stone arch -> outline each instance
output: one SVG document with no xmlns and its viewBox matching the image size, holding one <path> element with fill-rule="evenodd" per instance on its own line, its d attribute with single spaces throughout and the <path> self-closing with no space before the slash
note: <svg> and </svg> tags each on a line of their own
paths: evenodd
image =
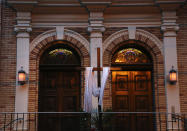
<svg viewBox="0 0 187 131">
<path fill-rule="evenodd" d="M 29 79 L 30 83 L 29 84 L 29 108 L 28 106 L 29 112 L 37 112 L 38 110 L 38 97 L 39 77 L 39 64 L 40 58 L 43 52 L 50 46 L 59 42 L 65 41 L 63 42 L 68 43 L 69 43 L 71 47 L 75 48 L 75 49 L 79 54 L 81 58 L 81 66 L 90 66 L 89 47 L 89 42 L 81 35 L 74 31 L 65 29 L 64 32 L 64 39 L 62 40 L 57 40 L 56 32 L 55 28 L 54 30 L 50 30 L 43 33 L 36 37 L 30 44 L 30 50 L 29 69 Z M 83 88 L 84 80 L 84 79 L 81 79 L 81 85 Z M 81 97 L 83 96 L 83 92 L 82 90 Z M 82 71 L 81 76 L 83 76 L 84 75 Z"/>
<path fill-rule="evenodd" d="M 125 41 L 129 41 L 129 33 L 127 29 L 124 29 L 114 33 L 111 35 L 104 41 L 103 46 L 103 56 L 105 57 L 105 62 L 104 60 L 103 65 L 110 65 L 110 60 L 112 51 L 119 46 L 122 46 L 119 44 Z M 137 29 L 135 35 L 135 39 L 133 40 L 139 41 L 145 44 L 143 47 L 148 48 L 149 48 L 153 51 L 149 52 L 151 53 L 163 55 L 163 45 L 162 43 L 155 35 L 143 30 L 139 29 Z M 106 60 L 107 56 L 108 58 L 108 60 Z"/>
<path fill-rule="evenodd" d="M 135 40 L 138 40 L 143 42 L 149 45 L 150 46 L 156 45 L 160 50 L 163 55 L 163 50 L 162 46 L 163 46 L 162 42 L 153 34 L 150 33 L 146 31 L 141 29 L 137 29 L 135 35 Z M 111 43 L 117 44 L 127 40 L 129 40 L 129 33 L 127 29 L 122 29 L 124 30 L 121 30 L 117 32 L 114 33 L 107 38 L 103 43 L 103 52 L 107 49 L 110 44 L 111 47 Z"/>
<path fill-rule="evenodd" d="M 62 40 L 66 40 L 72 43 L 76 44 L 81 43 L 81 45 L 83 45 L 87 50 L 89 53 L 89 43 L 83 36 L 76 32 L 71 30 L 65 29 L 64 30 L 64 39 Z M 39 43 L 44 42 L 46 41 L 47 43 L 51 42 L 55 40 L 57 40 L 56 37 L 57 33 L 56 35 L 56 29 L 52 29 L 54 30 L 50 30 L 43 33 L 36 37 L 30 44 L 30 53 Z"/>
<path fill-rule="evenodd" d="M 126 44 L 135 43 L 144 48 L 149 52 L 152 58 L 153 62 L 153 72 L 152 70 L 153 78 L 153 88 L 155 89 L 154 96 L 155 107 L 155 111 L 161 112 L 165 112 L 166 110 L 166 97 L 164 85 L 164 62 L 163 49 L 163 45 L 162 43 L 155 35 L 143 30 L 139 29 L 137 29 L 135 35 L 135 39 L 129 39 L 129 33 L 127 29 L 126 29 L 116 32 L 111 35 L 104 41 L 103 46 L 103 66 L 111 66 L 111 63 L 112 57 L 115 51 Z M 105 98 L 103 103 L 109 103 L 103 107 L 106 109 L 111 107 L 112 102 L 111 77 L 111 76 L 109 76 L 109 80 L 106 84 L 107 86 L 105 91 L 104 98 Z"/>
</svg>

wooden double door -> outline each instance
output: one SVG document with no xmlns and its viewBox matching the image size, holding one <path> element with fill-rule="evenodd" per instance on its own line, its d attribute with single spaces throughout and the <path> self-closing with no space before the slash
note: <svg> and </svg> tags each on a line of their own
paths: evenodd
<svg viewBox="0 0 187 131">
<path fill-rule="evenodd" d="M 71 71 L 57 70 L 59 71 L 51 70 L 41 70 L 40 73 L 40 77 L 39 98 L 39 112 L 74 112 L 79 111 L 80 107 L 80 72 L 78 71 Z M 39 131 L 44 131 L 42 130 L 49 131 L 68 131 L 66 130 L 73 131 L 77 131 L 79 121 L 78 117 L 73 117 L 76 115 L 66 114 L 53 113 L 51 114 L 49 113 L 39 114 Z M 74 126 L 70 125 L 74 122 Z"/>
<path fill-rule="evenodd" d="M 141 113 L 137 114 L 132 112 L 152 112 L 152 98 L 151 77 L 151 71 L 113 71 L 112 74 L 112 81 L 113 107 L 113 111 L 120 112 L 130 112 L 132 113 L 120 114 L 119 114 L 115 120 L 115 124 L 116 126 L 115 130 L 118 131 L 152 131 L 153 116 L 149 114 L 145 114 Z"/>
</svg>

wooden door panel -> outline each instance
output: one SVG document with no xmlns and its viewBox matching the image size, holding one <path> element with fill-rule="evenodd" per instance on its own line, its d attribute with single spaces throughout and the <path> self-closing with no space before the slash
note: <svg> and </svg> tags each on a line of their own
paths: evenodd
<svg viewBox="0 0 187 131">
<path fill-rule="evenodd" d="M 65 108 L 68 112 L 68 109 L 75 111 L 76 110 L 80 108 L 76 106 L 79 106 L 80 82 L 80 72 L 71 72 L 53 71 L 44 71 L 40 73 L 40 96 L 40 103 L 45 106 L 42 106 L 42 111 L 48 110 L 49 109 L 44 108 L 48 106 L 48 102 L 52 101 L 47 99 L 51 99 L 52 95 L 53 97 L 53 104 L 54 106 L 57 105 L 57 109 L 52 111 L 64 111 Z M 65 106 L 70 106 L 70 103 L 73 104 L 72 110 L 70 107 L 68 107 L 66 108 Z M 69 104 L 66 104 L 68 100 Z"/>
<path fill-rule="evenodd" d="M 74 112 L 78 110 L 77 107 L 77 98 L 78 100 L 77 96 L 66 96 L 62 98 L 64 99 L 63 106 L 63 111 L 71 112 L 72 111 L 73 112 L 74 110 Z"/>
<path fill-rule="evenodd" d="M 59 82 L 55 82 L 58 81 L 59 81 L 58 75 L 59 77 L 59 72 L 54 72 L 48 71 L 50 72 L 43 72 L 43 75 L 42 73 L 44 80 L 44 82 L 39 82 L 44 85 L 44 88 L 50 88 L 55 89 L 59 86 Z"/>
<path fill-rule="evenodd" d="M 112 72 L 112 83 L 113 109 L 114 111 L 131 112 L 151 112 L 152 110 L 152 99 L 151 78 L 151 72 L 149 71 L 114 71 L 116 72 Z M 150 116 L 144 114 L 142 117 L 142 114 L 140 115 L 133 114 L 129 115 L 125 114 L 128 115 L 123 119 L 128 119 L 124 125 L 123 120 L 118 119 L 118 123 L 121 123 L 120 126 L 127 125 L 123 127 L 125 131 L 149 131 L 153 128 L 151 126 L 152 120 Z M 116 128 L 115 130 L 121 130 Z"/>
<path fill-rule="evenodd" d="M 138 95 L 140 96 L 136 95 L 135 98 L 135 111 L 138 112 L 149 112 L 149 97 L 146 95 Z"/>
<path fill-rule="evenodd" d="M 45 104 L 43 108 L 46 109 L 43 111 L 48 112 L 54 112 L 57 110 L 56 106 L 57 108 L 57 103 L 56 99 L 57 101 L 56 96 L 45 96 L 44 99 L 44 103 L 48 103 L 49 104 Z"/>
<path fill-rule="evenodd" d="M 116 124 L 115 129 L 115 131 L 131 131 L 132 127 L 131 129 L 131 122 L 129 120 L 131 119 L 130 115 L 122 115 L 120 116 L 116 116 L 115 121 L 115 126 Z"/>
<path fill-rule="evenodd" d="M 136 116 L 135 124 L 136 130 L 137 131 L 152 131 L 150 124 L 151 126 L 151 122 L 149 116 L 145 115 L 146 116 Z"/>
<path fill-rule="evenodd" d="M 113 85 L 112 83 L 113 105 L 113 110 L 118 111 L 129 111 L 129 101 L 130 103 L 129 98 L 129 72 L 125 72 L 115 71 L 117 72 L 112 72 L 112 81 Z"/>
<path fill-rule="evenodd" d="M 133 89 L 132 93 L 133 92 L 132 98 L 134 102 L 133 101 L 134 105 L 134 111 L 141 112 L 147 112 L 152 111 L 152 96 L 151 79 L 151 72 L 149 71 L 133 71 L 132 74 L 132 82 L 133 80 L 132 85 Z"/>
<path fill-rule="evenodd" d="M 72 90 L 73 88 L 73 91 L 77 91 L 80 89 L 76 87 L 79 87 L 80 81 L 79 77 L 80 73 L 81 72 L 63 72 L 63 82 L 62 87 L 66 90 Z"/>
<path fill-rule="evenodd" d="M 148 80 L 147 75 L 137 75 L 133 76 L 135 77 L 135 91 L 148 91 Z"/>
<path fill-rule="evenodd" d="M 117 83 L 116 87 L 116 91 L 128 91 L 128 75 L 116 75 L 116 83 Z"/>
<path fill-rule="evenodd" d="M 116 102 L 115 100 L 116 106 L 116 108 L 114 108 L 118 111 L 122 111 L 127 112 L 129 111 L 129 97 L 126 95 L 117 95 L 116 98 Z"/>
<path fill-rule="evenodd" d="M 48 70 L 50 71 L 41 71 L 40 74 L 40 78 L 39 99 L 39 111 L 44 112 L 74 112 L 79 110 L 80 104 L 80 72 L 76 72 L 58 71 L 52 71 Z M 74 131 L 80 128 L 74 126 L 70 126 L 70 124 L 75 123 L 79 124 L 78 123 L 79 119 L 77 118 L 75 119 L 71 117 L 73 116 L 64 117 L 64 115 L 55 115 L 53 114 L 45 115 L 40 114 L 39 117 L 39 131 L 44 131 L 42 130 L 51 131 L 51 130 L 58 131 L 67 131 L 65 130 Z"/>
</svg>

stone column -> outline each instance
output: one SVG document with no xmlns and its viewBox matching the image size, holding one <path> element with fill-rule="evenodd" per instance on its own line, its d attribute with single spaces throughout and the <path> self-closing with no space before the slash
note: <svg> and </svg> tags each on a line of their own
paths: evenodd
<svg viewBox="0 0 187 131">
<path fill-rule="evenodd" d="M 169 72 L 172 68 L 173 65 L 176 71 L 178 71 L 177 58 L 177 47 L 176 38 L 177 34 L 175 33 L 179 30 L 179 26 L 176 23 L 176 19 L 177 19 L 175 11 L 164 11 L 162 14 L 162 26 L 161 28 L 163 32 L 164 51 L 165 69 L 165 86 L 167 97 L 167 109 L 168 113 L 180 113 L 180 106 L 179 84 L 178 80 L 177 83 L 174 85 L 170 84 L 169 81 Z M 170 123 L 167 124 L 169 125 L 168 128 L 172 127 L 171 126 Z M 172 118 L 170 117 L 167 119 L 169 120 Z M 176 126 L 177 128 L 177 125 Z"/>
<path fill-rule="evenodd" d="M 17 61 L 16 66 L 17 64 L 16 71 L 16 88 L 15 105 L 15 112 L 28 112 L 28 91 L 29 85 L 28 81 L 27 83 L 23 85 L 19 85 L 18 82 L 18 72 L 23 66 L 23 70 L 28 74 L 29 74 L 29 49 L 30 37 L 29 32 L 33 31 L 30 25 L 30 12 L 17 12 L 17 24 L 14 29 L 17 34 L 16 36 L 17 38 Z M 26 129 L 26 124 L 25 127 Z"/>
<path fill-rule="evenodd" d="M 102 32 L 106 31 L 105 30 L 104 26 L 103 25 L 103 13 L 101 12 L 91 12 L 90 15 L 90 24 L 88 28 L 88 30 L 90 33 L 90 56 L 91 64 L 89 64 L 93 67 L 97 67 L 97 48 L 100 48 L 100 64 L 101 64 L 100 66 L 102 67 Z M 92 97 L 93 109 L 94 110 L 96 110 L 98 107 L 98 98 L 94 97 Z M 95 78 L 97 81 L 97 72 L 95 72 Z"/>
</svg>

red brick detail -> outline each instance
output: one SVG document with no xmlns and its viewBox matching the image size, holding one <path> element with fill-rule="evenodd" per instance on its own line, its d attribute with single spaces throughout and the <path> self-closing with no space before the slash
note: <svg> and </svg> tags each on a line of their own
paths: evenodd
<svg viewBox="0 0 187 131">
<path fill-rule="evenodd" d="M 180 28 L 178 32 L 177 33 L 177 51 L 178 69 L 178 80 L 179 84 L 180 100 L 180 104 L 181 108 L 180 108 L 182 113 L 186 113 L 187 111 L 187 96 L 186 98 L 187 90 L 187 4 L 184 5 L 184 6 L 180 8 L 177 12 L 178 19 L 177 20 L 177 24 L 179 24 Z"/>
</svg>

